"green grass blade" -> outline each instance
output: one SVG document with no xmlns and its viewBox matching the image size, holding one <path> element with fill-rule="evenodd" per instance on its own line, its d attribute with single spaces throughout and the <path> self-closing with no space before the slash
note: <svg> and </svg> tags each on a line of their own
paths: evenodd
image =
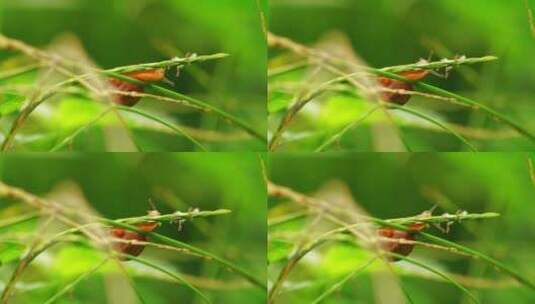
<svg viewBox="0 0 535 304">
<path fill-rule="evenodd" d="M 329 296 L 333 293 L 339 289 L 348 281 L 357 276 L 361 273 L 377 259 L 378 258 L 372 258 L 372 259 L 365 263 L 366 264 L 360 266 L 342 279 L 334 284 L 313 301 L 312 304 L 316 304 L 320 303 Z"/>
<path fill-rule="evenodd" d="M 198 289 L 178 274 L 175 272 L 170 271 L 165 268 L 145 259 L 144 259 L 130 255 L 124 254 L 118 254 L 119 256 L 124 257 L 137 262 L 145 265 L 149 267 L 157 270 L 165 274 L 174 279 L 178 282 L 186 286 L 200 296 L 205 302 L 210 304 L 212 303 L 208 297 Z"/>
<path fill-rule="evenodd" d="M 180 248 L 184 248 L 189 250 L 200 255 L 208 258 L 218 263 L 228 269 L 232 271 L 241 276 L 258 287 L 262 289 L 267 289 L 265 282 L 257 278 L 240 267 L 225 259 L 204 250 L 188 244 L 168 237 L 154 232 L 146 232 L 141 230 L 135 226 L 130 225 L 107 219 L 103 218 L 102 222 L 109 224 L 113 226 L 119 227 L 138 232 L 147 236 L 164 244 Z"/>
<path fill-rule="evenodd" d="M 14 69 L 6 71 L 0 72 L 0 80 L 5 80 L 25 74 L 36 70 L 40 68 L 42 64 L 32 64 L 30 65 L 29 65 Z"/>
<path fill-rule="evenodd" d="M 403 260 L 420 267 L 429 271 L 441 277 L 454 285 L 469 297 L 474 303 L 479 304 L 481 303 L 471 292 L 451 277 L 440 271 L 423 263 L 419 262 L 414 259 L 401 255 L 393 253 L 388 253 L 388 255 L 391 255 L 395 257 Z"/>
<path fill-rule="evenodd" d="M 491 108 L 473 100 L 445 90 L 422 82 L 413 83 L 415 87 L 428 92 L 438 95 L 455 99 L 467 105 L 481 110 L 486 113 L 490 116 L 504 123 L 510 127 L 515 130 L 520 134 L 526 137 L 531 141 L 535 143 L 535 137 L 532 133 L 521 126 L 509 118 L 492 109 Z M 373 69 L 369 68 L 370 71 L 379 75 L 387 77 L 393 79 L 404 81 L 412 83 L 412 82 L 405 78 L 393 73 L 387 72 L 377 69 Z"/>
<path fill-rule="evenodd" d="M 419 234 L 426 239 L 440 245 L 451 247 L 485 261 L 487 262 L 499 270 L 503 271 L 523 285 L 532 289 L 535 290 L 535 285 L 529 280 L 515 271 L 510 268 L 501 262 L 475 250 L 469 248 L 458 244 L 435 236 L 424 232 L 420 232 Z"/>
<path fill-rule="evenodd" d="M 77 129 L 71 134 L 65 138 L 51 149 L 50 148 L 50 152 L 55 152 L 62 148 L 74 140 L 74 138 L 97 123 L 97 122 L 109 113 L 112 109 L 111 108 L 104 111 L 100 114 L 93 120 Z"/>
<path fill-rule="evenodd" d="M 205 102 L 195 98 L 173 91 L 167 89 L 156 85 L 149 85 L 148 87 L 154 91 L 160 93 L 169 97 L 176 98 L 188 101 L 197 106 L 202 107 L 206 109 L 210 112 L 215 113 L 221 117 L 225 120 L 230 122 L 240 127 L 245 131 L 258 139 L 263 142 L 267 142 L 267 138 L 265 134 L 262 134 L 247 123 L 240 119 Z"/>
<path fill-rule="evenodd" d="M 435 119 L 431 117 L 416 110 L 406 107 L 393 104 L 388 104 L 387 107 L 391 109 L 395 109 L 411 114 L 427 121 L 431 123 L 436 125 L 457 138 L 467 146 L 472 152 L 476 152 L 477 150 L 470 142 L 458 133 L 446 125 Z"/>
<path fill-rule="evenodd" d="M 79 283 L 96 272 L 99 269 L 109 260 L 106 258 L 95 266 L 95 267 L 79 276 L 73 281 L 65 286 L 53 295 L 46 301 L 45 300 L 44 304 L 51 304 L 53 303 L 60 298 L 65 294 L 72 289 Z"/>
<path fill-rule="evenodd" d="M 467 254 L 478 259 L 485 261 L 498 270 L 502 271 L 508 275 L 516 280 L 523 285 L 532 289 L 535 290 L 535 285 L 531 281 L 510 268 L 506 265 L 484 254 L 472 249 L 444 239 L 424 232 L 419 232 L 418 235 L 436 244 L 446 246 Z M 380 225 L 391 227 L 402 230 L 407 230 L 407 227 L 384 220 L 379 219 L 375 218 L 371 218 L 372 221 Z"/>
<path fill-rule="evenodd" d="M 317 148 L 316 148 L 314 152 L 321 152 L 338 140 L 348 131 L 353 128 L 359 124 L 374 113 L 377 110 L 382 106 L 376 106 L 365 113 L 360 117 L 355 120 L 344 127 L 339 131 L 332 135 L 326 140 Z"/>
<path fill-rule="evenodd" d="M 189 140 L 202 151 L 207 151 L 207 149 L 199 142 L 184 131 L 178 127 L 173 124 L 162 119 L 154 115 L 144 111 L 135 108 L 122 106 L 114 106 L 118 109 L 122 111 L 134 113 L 142 116 L 149 119 L 157 122 L 167 127 L 173 131 L 177 134 L 185 137 Z"/>
<path fill-rule="evenodd" d="M 509 118 L 490 108 L 484 105 L 473 100 L 439 88 L 425 83 L 416 83 L 416 87 L 438 95 L 442 95 L 448 97 L 456 99 L 469 105 L 479 109 L 500 121 L 501 121 L 510 127 L 515 130 L 520 134 L 526 137 L 531 141 L 535 143 L 535 137 L 532 133 L 521 126 Z"/>
<path fill-rule="evenodd" d="M 267 142 L 267 138 L 266 135 L 262 134 L 247 123 L 231 114 L 213 106 L 209 103 L 196 98 L 191 97 L 187 95 L 173 91 L 163 87 L 153 84 L 147 84 L 126 76 L 107 70 L 102 71 L 102 73 L 108 76 L 132 83 L 138 85 L 145 87 L 150 92 L 158 93 L 168 97 L 187 101 L 196 106 L 199 107 L 208 112 L 212 112 L 221 117 L 225 120 L 241 128 L 245 131 L 263 142 Z"/>
<path fill-rule="evenodd" d="M 40 215 L 39 214 L 38 212 L 33 212 L 31 213 L 30 213 L 15 217 L 6 219 L 0 221 L 0 229 L 13 226 L 16 225 L 36 219 L 38 219 Z"/>
</svg>

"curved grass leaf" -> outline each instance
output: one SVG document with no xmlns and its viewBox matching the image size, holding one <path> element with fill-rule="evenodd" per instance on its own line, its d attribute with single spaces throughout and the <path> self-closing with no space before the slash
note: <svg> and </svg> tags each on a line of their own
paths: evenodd
<svg viewBox="0 0 535 304">
<path fill-rule="evenodd" d="M 138 228 L 138 227 L 115 221 L 103 218 L 102 217 L 101 221 L 110 225 L 123 228 L 137 232 L 145 235 L 164 244 L 180 248 L 184 248 L 205 257 L 218 263 L 228 269 L 240 275 L 244 278 L 258 287 L 262 289 L 266 289 L 266 284 L 261 280 L 257 278 L 240 267 L 225 259 L 204 250 L 191 245 L 168 237 L 154 232 L 146 232 Z"/>
<path fill-rule="evenodd" d="M 416 110 L 409 108 L 392 104 L 388 104 L 387 108 L 395 109 L 411 114 L 427 121 L 438 126 L 443 129 L 457 138 L 467 146 L 472 152 L 476 152 L 477 150 L 470 142 L 461 135 L 455 131 L 439 121 L 431 117 Z"/>
<path fill-rule="evenodd" d="M 73 281 L 65 286 L 53 295 L 46 301 L 45 300 L 44 304 L 51 304 L 53 303 L 60 298 L 69 291 L 75 287 L 75 286 L 86 278 L 90 276 L 100 269 L 108 260 L 107 258 L 106 258 L 95 266 L 94 268 L 84 273 L 79 276 Z"/>
<path fill-rule="evenodd" d="M 5 92 L 1 94 L 0 95 L 0 117 L 5 116 L 18 111 L 22 106 L 25 99 L 25 97 L 15 93 Z"/>
<path fill-rule="evenodd" d="M 177 134 L 185 137 L 189 140 L 202 151 L 207 151 L 207 149 L 199 142 L 184 131 L 178 127 L 173 124 L 162 119 L 154 115 L 144 111 L 138 109 L 122 106 L 114 106 L 118 109 L 122 111 L 134 113 L 159 123 L 167 127 L 172 130 Z"/>
<path fill-rule="evenodd" d="M 504 264 L 480 252 L 458 244 L 433 235 L 423 232 L 419 232 L 418 235 L 434 243 L 448 247 L 482 260 L 488 263 L 495 268 L 499 270 L 504 272 L 516 280 L 523 285 L 531 289 L 535 290 L 535 285 L 528 279 Z M 396 224 L 388 221 L 375 218 L 371 218 L 369 219 L 378 224 L 406 231 L 408 228 L 402 225 Z"/>
<path fill-rule="evenodd" d="M 403 260 L 420 267 L 429 271 L 441 277 L 454 285 L 469 297 L 474 303 L 479 304 L 481 303 L 471 292 L 451 277 L 440 271 L 423 263 L 417 261 L 411 258 L 401 255 L 393 253 L 388 253 L 388 255 L 391 255 L 395 257 Z"/>
<path fill-rule="evenodd" d="M 378 106 L 371 109 L 360 117 L 354 121 L 350 123 L 344 127 L 339 131 L 332 135 L 326 140 L 317 148 L 316 148 L 314 152 L 321 152 L 328 147 L 338 140 L 348 131 L 356 126 L 362 122 L 380 108 L 380 106 Z"/>
<path fill-rule="evenodd" d="M 455 99 L 466 104 L 467 105 L 481 110 L 486 113 L 490 116 L 506 124 L 510 127 L 515 130 L 520 134 L 526 137 L 531 141 L 535 143 L 535 135 L 509 118 L 487 106 L 473 100 L 445 90 L 422 82 L 414 83 L 415 87 L 434 94 Z M 390 78 L 403 81 L 412 82 L 405 78 L 393 73 L 387 72 L 377 69 L 369 68 L 371 72 Z"/>
<path fill-rule="evenodd" d="M 150 91 L 158 93 L 168 97 L 187 101 L 194 105 L 203 109 L 208 112 L 213 112 L 227 121 L 238 126 L 251 135 L 264 142 L 268 141 L 266 135 L 262 134 L 247 123 L 240 119 L 220 109 L 215 107 L 208 103 L 181 93 L 176 92 L 154 84 L 147 84 L 137 80 L 109 70 L 102 71 L 102 73 L 109 76 L 135 84 L 144 86 L 146 88 Z"/>
<path fill-rule="evenodd" d="M 3 220 L 0 220 L 0 229 L 2 229 L 8 227 L 8 228 L 12 226 L 16 225 L 29 221 L 39 218 L 39 213 L 35 212 L 30 213 L 19 216 L 14 217 Z"/>
<path fill-rule="evenodd" d="M 80 134 L 88 129 L 94 125 L 101 119 L 109 113 L 112 109 L 111 108 L 104 111 L 93 120 L 84 125 L 77 129 L 70 135 L 66 137 L 60 142 L 53 147 L 49 152 L 53 152 L 57 151 L 73 141 L 75 137 L 76 137 Z"/>
<path fill-rule="evenodd" d="M 210 299 L 199 290 L 178 274 L 174 272 L 168 270 L 164 267 L 158 265 L 150 261 L 137 257 L 131 255 L 123 254 L 117 254 L 120 256 L 137 262 L 145 265 L 149 267 L 157 270 L 169 276 L 174 279 L 178 282 L 186 286 L 200 296 L 203 300 L 205 302 L 210 304 L 211 303 Z"/>
<path fill-rule="evenodd" d="M 316 304 L 320 303 L 329 296 L 333 293 L 339 289 L 348 281 L 362 273 L 365 269 L 373 263 L 377 258 L 372 258 L 367 262 L 363 265 L 360 266 L 346 276 L 341 280 L 337 282 L 330 287 L 317 298 L 312 302 L 312 304 Z"/>
</svg>

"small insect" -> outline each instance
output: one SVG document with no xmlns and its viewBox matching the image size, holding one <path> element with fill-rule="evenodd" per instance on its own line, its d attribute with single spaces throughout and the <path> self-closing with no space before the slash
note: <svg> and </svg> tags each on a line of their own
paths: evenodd
<svg viewBox="0 0 535 304">
<path fill-rule="evenodd" d="M 135 256 L 139 256 L 143 251 L 146 245 L 140 244 L 136 244 L 128 243 L 128 241 L 132 241 L 145 242 L 149 239 L 144 235 L 140 233 L 121 228 L 112 228 L 110 231 L 111 236 L 115 238 L 123 240 L 124 241 L 116 241 L 112 243 L 112 248 L 116 251 L 121 253 L 130 255 Z M 149 221 L 137 224 L 136 227 L 145 232 L 151 232 L 155 230 L 161 224 L 158 222 Z M 151 216 L 156 216 L 161 214 L 156 210 L 151 210 L 147 213 Z M 124 257 L 120 257 L 121 260 L 128 260 L 128 258 Z"/>
<path fill-rule="evenodd" d="M 413 87 L 412 83 L 407 82 L 389 78 L 385 77 L 379 77 L 378 80 L 379 84 L 385 88 L 393 90 L 399 90 L 412 91 Z M 402 105 L 406 104 L 409 100 L 411 96 L 410 94 L 401 94 L 397 92 L 383 91 L 381 94 L 381 99 L 385 101 L 397 104 Z M 413 82 L 418 81 L 424 78 L 429 74 L 429 70 L 415 70 L 413 71 L 407 71 L 399 73 L 399 75 Z"/>
<path fill-rule="evenodd" d="M 151 70 L 136 71 L 124 74 L 125 76 L 147 83 L 156 82 L 161 81 L 165 79 L 165 73 L 164 69 L 155 69 Z M 144 93 L 144 89 L 138 85 L 134 84 L 118 79 L 114 78 L 110 78 L 109 83 L 118 90 L 125 92 Z M 136 96 L 119 94 L 114 94 L 112 100 L 116 103 L 122 105 L 131 107 L 138 103 L 140 96 Z"/>
<path fill-rule="evenodd" d="M 391 239 L 393 240 L 380 240 L 380 247 L 385 251 L 397 254 L 404 256 L 408 256 L 412 251 L 414 247 L 414 244 L 401 243 L 400 241 L 415 241 L 417 234 L 428 226 L 424 223 L 414 223 L 409 226 L 407 231 L 400 230 L 392 228 L 381 228 L 376 231 L 379 237 Z M 400 260 L 398 257 L 391 256 L 389 259 L 394 262 Z"/>
</svg>

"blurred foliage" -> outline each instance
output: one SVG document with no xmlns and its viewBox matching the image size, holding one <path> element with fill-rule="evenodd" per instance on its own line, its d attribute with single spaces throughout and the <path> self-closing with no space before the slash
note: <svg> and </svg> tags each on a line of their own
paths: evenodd
<svg viewBox="0 0 535 304">
<path fill-rule="evenodd" d="M 193 64 L 184 68 L 178 77 L 171 71 L 165 76 L 175 83 L 175 89 L 184 94 L 206 101 L 214 106 L 241 118 L 263 133 L 266 128 L 265 96 L 266 92 L 266 50 L 259 8 L 266 11 L 267 0 L 217 0 L 195 1 L 143 0 L 94 0 L 50 1 L 24 0 L 20 1 L 1 1 L 0 6 L 0 30 L 4 35 L 18 39 L 36 47 L 45 48 L 50 45 L 60 46 L 75 37 L 88 55 L 99 67 L 106 68 L 158 61 L 194 53 L 198 54 L 229 53 L 229 57 L 220 60 Z M 66 94 L 40 106 L 34 115 L 39 116 L 24 129 L 20 150 L 47 150 L 78 127 L 86 124 L 102 110 L 100 106 L 96 107 L 87 97 L 74 94 L 79 103 Z M 214 130 L 226 134 L 241 131 L 211 113 L 202 113 L 156 101 L 146 100 L 136 107 L 149 109 L 182 125 L 202 130 Z M 132 131 L 140 146 L 149 151 L 181 151 L 194 149 L 190 142 L 150 124 L 133 123 Z M 235 140 L 229 135 L 227 139 L 206 143 L 211 150 L 265 150 L 265 144 L 245 135 Z M 105 138 L 100 125 L 82 133 L 71 148 L 84 151 L 101 151 Z M 24 60 L 12 53 L 0 51 L 0 71 L 27 65 Z M 0 81 L 0 86 L 5 91 L 14 86 L 32 84 L 36 81 L 37 73 L 31 73 L 16 78 Z M 8 119 L 2 119 L 1 129 L 5 133 L 12 121 Z M 84 112 L 85 119 L 79 119 L 79 112 Z M 49 121 L 52 111 L 54 123 Z"/>
<path fill-rule="evenodd" d="M 230 209 L 233 213 L 204 219 L 196 219 L 184 222 L 180 231 L 176 225 L 164 224 L 157 232 L 198 247 L 229 260 L 262 279 L 266 276 L 265 261 L 266 257 L 265 192 L 258 155 L 250 153 L 148 154 L 99 153 L 93 154 L 29 154 L 7 155 L 0 158 L 0 179 L 4 182 L 43 197 L 63 191 L 57 186 L 71 181 L 80 188 L 91 208 L 100 215 L 112 219 L 145 215 L 149 208 L 148 199 L 152 198 L 161 214 L 197 208 L 203 210 Z M 66 243 L 54 246 L 34 261 L 19 279 L 16 292 L 10 303 L 41 303 L 66 284 L 96 265 L 101 258 L 101 253 L 87 247 Z M 210 260 L 160 249 L 146 248 L 141 257 L 154 261 L 168 269 L 189 275 L 215 303 L 265 303 L 265 292 Z M 190 291 L 149 268 L 139 266 L 133 262 L 125 262 L 125 266 L 146 303 L 175 303 L 178 299 L 185 303 L 202 303 Z M 0 290 L 11 275 L 18 260 L 44 222 L 45 218 L 41 221 L 30 221 L 14 226 L 0 228 Z M 113 277 L 119 275 L 113 267 L 107 267 L 83 281 L 57 303 L 108 303 L 114 291 L 125 297 L 120 303 L 138 303 L 127 299 L 126 286 L 118 286 Z M 18 201 L 0 200 L 0 222 L 30 212 L 31 208 Z M 51 231 L 40 230 L 40 235 L 48 236 Z"/>
<path fill-rule="evenodd" d="M 445 212 L 453 214 L 462 209 L 472 213 L 497 212 L 501 214 L 500 218 L 454 223 L 447 234 L 433 227 L 429 228 L 430 233 L 489 255 L 510 266 L 531 280 L 535 281 L 535 267 L 533 260 L 535 233 L 534 215 L 535 186 L 531 180 L 528 159 L 535 156 L 523 153 L 496 153 L 474 154 L 443 153 L 389 154 L 370 153 L 318 155 L 296 155 L 279 153 L 270 157 L 269 171 L 273 182 L 312 196 L 320 195 L 329 182 L 338 181 L 347 186 L 356 207 L 362 208 L 369 215 L 384 219 L 414 216 L 437 205 L 436 216 Z M 276 303 L 310 303 L 329 287 L 369 260 L 373 254 L 348 242 L 328 242 L 308 254 L 293 271 L 287 281 L 287 289 Z M 532 303 L 535 299 L 535 293 L 479 260 L 417 245 L 410 257 L 448 273 L 453 274 L 486 304 L 501 303 Z M 391 264 L 403 287 L 415 303 L 471 303 L 466 297 L 451 285 L 410 264 L 399 262 Z M 324 224 L 311 217 L 269 227 L 269 259 L 268 278 L 273 282 L 290 254 L 299 242 L 287 236 L 306 239 Z M 343 288 L 321 303 L 378 303 L 373 296 L 390 290 L 380 283 L 372 284 L 372 274 L 380 270 L 389 271 L 374 263 L 362 274 L 346 283 Z M 269 199 L 268 222 L 296 213 L 299 205 L 280 199 Z M 477 287 L 478 277 L 484 285 Z M 337 195 L 344 195 L 342 191 L 338 191 Z"/>
<path fill-rule="evenodd" d="M 325 46 L 333 52 L 351 57 L 350 50 L 371 67 L 379 68 L 417 62 L 420 58 L 437 60 L 457 56 L 478 57 L 488 55 L 499 56 L 499 61 L 455 68 L 446 80 L 428 75 L 426 82 L 477 101 L 496 110 L 530 131 L 535 131 L 535 125 L 531 119 L 534 114 L 531 89 L 535 84 L 534 68 L 535 40 L 530 28 L 527 6 L 535 11 L 535 1 L 439 0 L 382 0 L 372 1 L 342 0 L 328 1 L 272 0 L 270 14 L 270 31 L 308 46 Z M 288 150 L 312 150 L 320 145 L 327 136 L 363 114 L 373 106 L 350 94 L 334 91 L 314 100 L 303 109 L 287 134 L 287 143 L 280 148 Z M 408 106 L 438 119 L 465 128 L 458 131 L 484 151 L 522 151 L 534 149 L 533 143 L 508 130 L 507 126 L 496 121 L 476 109 L 468 109 L 443 101 L 413 96 Z M 409 115 L 393 111 L 394 123 L 400 127 L 400 136 L 413 151 L 451 151 L 466 150 L 465 146 L 452 136 Z M 272 133 L 279 122 L 282 112 L 288 105 L 297 89 L 284 92 L 283 84 L 315 85 L 313 78 L 315 68 L 310 68 L 270 79 L 269 107 L 271 111 L 269 128 Z M 379 123 L 392 124 L 380 111 L 350 131 L 340 141 L 340 148 L 362 151 L 378 150 L 378 138 L 389 136 L 373 127 Z M 280 67 L 299 60 L 284 50 L 270 49 L 270 68 Z M 486 131 L 484 136 L 474 135 L 473 129 Z"/>
</svg>

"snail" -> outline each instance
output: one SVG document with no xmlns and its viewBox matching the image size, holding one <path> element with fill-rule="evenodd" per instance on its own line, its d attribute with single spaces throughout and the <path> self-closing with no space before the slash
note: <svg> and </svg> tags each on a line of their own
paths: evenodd
<svg viewBox="0 0 535 304">
<path fill-rule="evenodd" d="M 381 86 L 387 89 L 394 90 L 399 90 L 412 91 L 413 87 L 412 83 L 399 80 L 393 79 L 386 77 L 379 77 L 378 81 Z M 389 91 L 382 91 L 381 94 L 381 99 L 387 102 L 394 103 L 399 105 L 403 105 L 407 103 L 412 95 L 406 94 L 401 94 L 397 92 Z M 418 81 L 424 78 L 429 74 L 429 70 L 415 70 L 411 71 L 407 71 L 399 73 L 398 75 L 408 79 L 409 81 L 414 82 Z"/>
<path fill-rule="evenodd" d="M 140 244 L 135 244 L 126 242 L 131 241 L 145 242 L 149 239 L 144 235 L 140 233 L 121 228 L 112 228 L 110 231 L 111 237 L 123 240 L 125 241 L 112 241 L 112 249 L 120 253 L 135 256 L 139 256 L 143 251 L 146 245 Z M 158 222 L 152 221 L 148 221 L 134 225 L 139 229 L 145 232 L 151 232 L 155 230 L 161 224 Z M 150 216 L 156 216 L 161 214 L 156 210 L 152 210 L 148 212 Z M 121 260 L 128 260 L 128 258 L 120 257 Z"/>
<path fill-rule="evenodd" d="M 408 226 L 408 230 L 406 231 L 385 227 L 387 228 L 381 228 L 377 230 L 378 236 L 384 238 L 393 239 L 391 240 L 380 240 L 380 248 L 385 251 L 393 253 L 404 256 L 408 256 L 412 251 L 414 247 L 413 243 L 410 244 L 399 242 L 403 240 L 410 241 L 414 241 L 417 234 L 425 228 L 427 227 L 427 224 L 419 222 L 421 223 L 414 223 Z M 393 256 L 388 258 L 392 261 L 396 261 L 400 260 L 400 258 Z"/>
<path fill-rule="evenodd" d="M 150 70 L 146 70 L 130 72 L 123 75 L 137 80 L 142 82 L 149 83 L 161 81 L 165 79 L 165 73 L 164 69 L 154 69 Z M 134 84 L 118 79 L 114 78 L 110 78 L 109 83 L 115 88 L 120 91 L 126 92 L 143 93 L 144 89 L 138 85 Z M 126 106 L 130 107 L 135 105 L 140 100 L 140 96 L 127 95 L 119 94 L 114 94 L 112 99 L 115 103 Z"/>
</svg>

